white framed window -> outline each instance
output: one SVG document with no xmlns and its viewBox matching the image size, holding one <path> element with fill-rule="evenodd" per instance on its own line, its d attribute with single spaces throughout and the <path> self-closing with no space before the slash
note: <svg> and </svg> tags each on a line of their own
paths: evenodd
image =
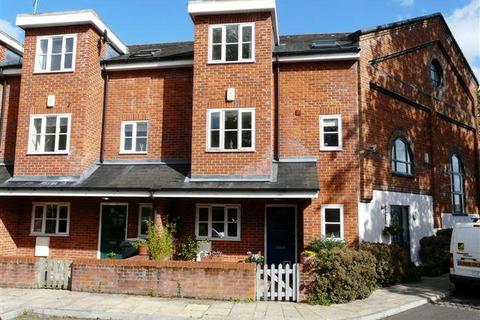
<svg viewBox="0 0 480 320">
<path fill-rule="evenodd" d="M 75 59 L 77 35 L 75 34 L 70 34 L 68 35 L 63 35 L 45 36 L 37 37 L 36 58 L 34 72 L 38 73 L 49 72 L 69 72 L 75 70 Z"/>
<path fill-rule="evenodd" d="M 143 204 L 139 204 L 139 211 L 138 232 L 138 237 L 146 237 L 148 228 L 146 221 L 154 222 L 153 208 L 153 205 L 149 203 L 141 203 Z"/>
<path fill-rule="evenodd" d="M 343 147 L 342 130 L 342 119 L 341 115 L 325 115 L 320 117 L 320 150 L 327 151 L 341 151 Z"/>
<path fill-rule="evenodd" d="M 146 154 L 148 149 L 148 121 L 122 121 L 121 138 L 121 148 L 120 152 L 130 154 Z"/>
<path fill-rule="evenodd" d="M 237 24 L 209 25 L 209 63 L 223 63 L 254 62 L 255 58 L 255 23 L 240 23 Z"/>
<path fill-rule="evenodd" d="M 255 109 L 248 108 L 243 108 L 241 109 L 211 109 L 207 111 L 208 122 L 207 127 L 207 151 L 255 151 Z"/>
<path fill-rule="evenodd" d="M 71 121 L 71 114 L 51 114 L 47 115 L 31 115 L 30 125 L 29 144 L 28 150 L 29 154 L 67 154 L 69 151 L 70 143 Z"/>
<path fill-rule="evenodd" d="M 200 204 L 196 206 L 196 223 L 195 228 L 196 234 L 196 238 L 200 240 L 240 240 L 240 205 L 207 204 Z"/>
<path fill-rule="evenodd" d="M 322 221 L 322 233 L 323 237 L 328 238 L 339 240 L 344 240 L 344 209 L 343 205 L 330 204 L 332 205 L 322 205 L 321 209 Z"/>
<path fill-rule="evenodd" d="M 33 203 L 31 226 L 31 235 L 41 235 L 64 236 L 68 236 L 69 232 L 70 216 L 70 203 Z"/>
</svg>

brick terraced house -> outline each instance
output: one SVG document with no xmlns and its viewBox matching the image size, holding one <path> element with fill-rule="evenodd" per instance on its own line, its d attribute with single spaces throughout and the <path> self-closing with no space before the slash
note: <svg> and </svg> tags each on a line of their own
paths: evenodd
<svg viewBox="0 0 480 320">
<path fill-rule="evenodd" d="M 0 78 L 1 84 L 0 149 L 0 256 L 46 256 L 64 258 L 105 258 L 111 251 L 121 255 L 120 244 L 124 239 L 145 236 L 145 219 L 153 219 L 160 230 L 168 221 L 177 220 L 177 236 L 179 243 L 190 236 L 210 241 L 212 250 L 221 251 L 228 261 L 242 260 L 248 251 L 263 253 L 268 263 L 295 262 L 312 238 L 331 237 L 357 244 L 361 241 L 396 242 L 405 246 L 414 261 L 418 261 L 419 239 L 479 212 L 479 159 L 476 116 L 478 82 L 441 14 L 435 14 L 349 33 L 332 33 L 280 36 L 275 0 L 190 1 L 187 7 L 195 28 L 192 42 L 125 45 L 92 10 L 17 15 L 17 25 L 26 31 L 23 45 L 0 32 Z M 393 236 L 383 235 L 385 226 L 401 225 L 403 233 Z"/>
</svg>

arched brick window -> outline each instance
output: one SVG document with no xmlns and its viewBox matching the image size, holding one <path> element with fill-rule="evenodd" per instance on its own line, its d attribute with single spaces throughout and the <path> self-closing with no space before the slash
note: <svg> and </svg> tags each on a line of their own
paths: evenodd
<svg viewBox="0 0 480 320">
<path fill-rule="evenodd" d="M 398 138 L 393 141 L 391 152 L 392 170 L 393 173 L 404 175 L 412 175 L 412 166 L 413 166 L 411 153 L 410 148 L 408 144 L 403 138 Z"/>
<path fill-rule="evenodd" d="M 451 192 L 453 213 L 458 214 L 464 214 L 464 173 L 462 161 L 458 155 L 452 155 L 450 163 L 451 181 Z"/>
</svg>

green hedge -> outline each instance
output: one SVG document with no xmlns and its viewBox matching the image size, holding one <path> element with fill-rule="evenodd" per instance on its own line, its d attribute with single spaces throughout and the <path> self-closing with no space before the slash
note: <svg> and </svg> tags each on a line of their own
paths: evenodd
<svg viewBox="0 0 480 320">
<path fill-rule="evenodd" d="M 376 265 L 377 281 L 380 286 L 384 287 L 393 285 L 402 282 L 406 273 L 408 264 L 407 258 L 404 251 L 400 246 L 392 244 L 373 243 L 365 242 L 360 245 L 360 249 L 370 252 L 376 259 Z"/>
<path fill-rule="evenodd" d="M 420 249 L 419 253 L 422 264 L 423 274 L 430 276 L 437 276 L 449 272 L 448 259 L 450 248 L 450 242 L 453 229 L 445 229 L 441 230 L 438 230 L 435 236 L 424 237 L 420 241 Z"/>
<path fill-rule="evenodd" d="M 333 303 L 344 303 L 358 299 L 363 299 L 368 297 L 376 288 L 376 264 L 375 257 L 368 252 L 360 250 L 355 250 L 347 247 L 341 248 L 335 247 L 330 250 L 322 250 L 306 259 L 305 264 L 305 268 L 312 277 L 312 281 L 309 285 L 307 291 L 310 303 L 327 305 Z"/>
</svg>

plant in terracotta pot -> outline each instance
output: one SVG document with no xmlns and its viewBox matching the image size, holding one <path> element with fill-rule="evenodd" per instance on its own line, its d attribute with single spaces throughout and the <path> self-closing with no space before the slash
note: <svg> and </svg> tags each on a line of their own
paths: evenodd
<svg viewBox="0 0 480 320">
<path fill-rule="evenodd" d="M 394 236 L 399 235 L 403 233 L 403 227 L 398 224 L 394 223 L 389 226 L 386 226 L 383 230 L 383 235 L 386 236 L 391 235 L 389 236 Z"/>
<path fill-rule="evenodd" d="M 138 239 L 133 242 L 133 247 L 138 250 L 138 254 L 141 256 L 146 256 L 149 254 L 148 249 L 147 241 L 144 239 Z"/>
</svg>

